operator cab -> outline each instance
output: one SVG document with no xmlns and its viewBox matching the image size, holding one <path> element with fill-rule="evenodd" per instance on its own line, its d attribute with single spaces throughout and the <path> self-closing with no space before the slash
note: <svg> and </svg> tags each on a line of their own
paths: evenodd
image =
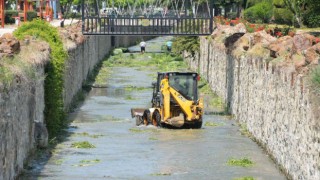
<svg viewBox="0 0 320 180">
<path fill-rule="evenodd" d="M 158 76 L 157 81 L 156 83 L 153 83 L 154 88 L 153 95 L 152 104 L 155 105 L 156 103 L 160 103 L 160 86 L 161 80 L 167 77 L 169 82 L 169 85 L 177 91 L 188 100 L 194 101 L 197 102 L 198 100 L 198 95 L 197 88 L 198 84 L 199 76 L 197 73 L 191 72 L 158 72 Z"/>
</svg>

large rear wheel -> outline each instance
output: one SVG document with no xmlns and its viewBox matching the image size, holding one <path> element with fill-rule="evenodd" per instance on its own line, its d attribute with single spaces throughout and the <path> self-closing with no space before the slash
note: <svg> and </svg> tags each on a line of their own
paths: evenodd
<svg viewBox="0 0 320 180">
<path fill-rule="evenodd" d="M 200 121 L 198 121 L 194 123 L 193 128 L 196 129 L 200 129 L 202 126 L 202 120 Z"/>
<path fill-rule="evenodd" d="M 144 126 L 145 125 L 147 125 L 151 123 L 150 111 L 149 110 L 145 110 L 143 116 L 142 117 Z"/>
<path fill-rule="evenodd" d="M 156 126 L 162 127 L 161 120 L 161 116 L 159 112 L 159 111 L 156 110 L 153 114 L 152 119 L 152 123 L 155 127 Z"/>
</svg>

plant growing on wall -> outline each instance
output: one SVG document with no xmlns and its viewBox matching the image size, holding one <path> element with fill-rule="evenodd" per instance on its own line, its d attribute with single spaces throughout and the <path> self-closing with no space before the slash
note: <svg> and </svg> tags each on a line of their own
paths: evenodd
<svg viewBox="0 0 320 180">
<path fill-rule="evenodd" d="M 31 36 L 38 39 L 45 41 L 50 45 L 51 50 L 50 59 L 51 59 L 50 63 L 46 66 L 45 70 L 47 75 L 45 79 L 45 121 L 49 130 L 50 138 L 57 134 L 63 125 L 63 121 L 65 117 L 65 113 L 63 109 L 63 89 L 64 85 L 63 81 L 64 67 L 65 66 L 64 62 L 67 57 L 67 52 L 63 49 L 63 45 L 57 29 L 52 26 L 48 23 L 40 19 L 36 19 L 31 22 L 23 23 L 15 32 L 14 30 L 14 34 L 18 39 L 22 39 L 27 36 Z"/>
<path fill-rule="evenodd" d="M 185 36 L 187 37 L 182 36 L 174 39 L 173 44 L 173 52 L 178 53 L 176 54 L 181 54 L 184 50 L 191 52 L 193 54 L 194 54 L 200 50 L 200 41 L 199 37 L 193 36 Z"/>
</svg>

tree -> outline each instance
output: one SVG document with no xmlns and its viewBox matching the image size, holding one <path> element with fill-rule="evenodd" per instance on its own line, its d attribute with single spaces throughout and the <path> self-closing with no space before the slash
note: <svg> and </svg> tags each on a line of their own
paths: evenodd
<svg viewBox="0 0 320 180">
<path fill-rule="evenodd" d="M 306 1 L 309 1 L 307 0 L 283 0 L 285 5 L 293 14 L 295 19 L 299 26 L 299 27 L 303 27 L 303 14 L 306 9 Z"/>
</svg>

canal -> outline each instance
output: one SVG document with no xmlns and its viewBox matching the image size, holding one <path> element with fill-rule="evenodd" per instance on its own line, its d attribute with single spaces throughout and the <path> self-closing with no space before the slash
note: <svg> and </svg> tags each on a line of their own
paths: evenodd
<svg viewBox="0 0 320 180">
<path fill-rule="evenodd" d="M 241 179 L 281 180 L 286 179 L 264 150 L 243 133 L 240 126 L 229 116 L 220 116 L 206 110 L 202 129 L 172 129 L 158 128 L 151 125 L 147 126 L 135 126 L 135 120 L 131 118 L 130 109 L 134 107 L 146 108 L 150 106 L 152 93 L 151 84 L 155 79 L 158 69 L 148 65 L 142 66 L 123 63 L 110 64 L 120 59 L 125 59 L 145 63 L 153 59 L 171 55 L 148 53 L 148 46 L 154 48 L 149 51 L 157 52 L 156 48 L 160 49 L 165 42 L 166 38 L 158 38 L 148 42 L 146 54 L 134 53 L 126 53 L 109 57 L 104 64 L 109 64 L 107 68 L 101 70 L 93 87 L 87 95 L 83 103 L 68 116 L 71 123 L 65 131 L 65 138 L 54 147 L 49 153 L 31 161 L 28 169 L 20 179 L 48 179 L 52 180 L 105 179 L 212 179 L 222 180 Z M 176 61 L 171 67 L 185 68 L 181 61 Z M 139 51 L 139 47 L 129 47 L 129 51 Z M 172 70 L 167 67 L 160 70 Z M 238 159 L 242 161 L 237 165 Z"/>
</svg>

